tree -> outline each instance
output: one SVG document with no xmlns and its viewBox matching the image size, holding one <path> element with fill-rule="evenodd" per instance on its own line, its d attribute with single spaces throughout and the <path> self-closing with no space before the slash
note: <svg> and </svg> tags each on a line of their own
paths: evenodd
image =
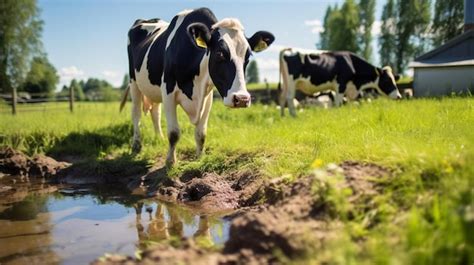
<svg viewBox="0 0 474 265">
<path fill-rule="evenodd" d="M 106 81 L 95 78 L 90 78 L 83 84 L 83 91 L 87 99 L 93 101 L 111 101 L 120 99 L 120 93 L 119 89 L 115 89 L 111 84 Z M 78 83 L 79 87 L 81 82 Z"/>
<path fill-rule="evenodd" d="M 74 93 L 74 98 L 77 100 L 81 101 L 85 99 L 85 96 L 81 86 L 80 87 L 79 81 L 78 83 L 76 79 L 72 79 L 68 89 L 73 89 Z"/>
<path fill-rule="evenodd" d="M 329 49 L 329 30 L 326 30 L 327 27 L 328 29 L 329 23 L 329 19 L 333 11 L 331 5 L 328 5 L 325 15 L 323 23 L 323 27 L 324 29 L 320 34 L 320 40 L 319 45 L 317 45 L 319 49 L 325 50 Z"/>
<path fill-rule="evenodd" d="M 334 6 L 328 15 L 327 22 L 324 29 L 325 33 L 325 42 L 327 42 L 327 50 L 345 50 L 355 52 L 359 52 L 358 41 L 357 41 L 359 26 L 359 14 L 358 7 L 353 0 L 346 0 L 340 10 L 337 6 Z"/>
<path fill-rule="evenodd" d="M 45 56 L 40 57 L 34 57 L 31 63 L 30 69 L 26 77 L 26 79 L 22 87 L 22 90 L 27 92 L 33 94 L 32 97 L 42 98 L 43 97 L 52 97 L 59 81 L 59 77 L 54 67 L 48 60 Z"/>
<path fill-rule="evenodd" d="M 2 0 L 0 3 L 0 89 L 4 92 L 8 92 L 18 88 L 23 82 L 28 70 L 29 63 L 34 55 L 40 53 L 42 47 L 40 38 L 42 29 L 43 22 L 39 17 L 39 11 L 35 0 Z"/>
<path fill-rule="evenodd" d="M 246 74 L 247 78 L 247 83 L 259 83 L 259 75 L 258 68 L 256 60 L 252 60 L 249 64 L 247 68 Z"/>
<path fill-rule="evenodd" d="M 361 55 L 365 58 L 370 61 L 372 56 L 372 27 L 375 19 L 374 15 L 375 9 L 375 0 L 360 0 L 359 5 L 360 32 L 358 38 L 358 45 L 360 49 Z"/>
<path fill-rule="evenodd" d="M 379 48 L 380 60 L 382 65 L 395 66 L 396 64 L 396 56 L 395 58 L 397 44 L 396 35 L 397 34 L 396 27 L 398 19 L 394 0 L 388 0 L 383 9 L 381 20 L 382 20 L 381 30 L 381 34 L 379 38 Z"/>
<path fill-rule="evenodd" d="M 429 46 L 428 39 L 429 26 L 431 14 L 430 9 L 430 0 L 398 0 L 397 7 L 398 12 L 397 31 L 396 67 L 398 72 L 402 73 L 406 68 L 409 61 L 426 50 Z"/>
<path fill-rule="evenodd" d="M 436 0 L 434 11 L 434 17 L 432 26 L 433 42 L 436 47 L 459 35 L 463 32 L 463 18 L 464 6 L 462 0 Z"/>
<path fill-rule="evenodd" d="M 125 90 L 127 88 L 130 81 L 129 75 L 127 74 L 125 74 L 123 80 L 121 87 L 120 85 L 120 90 Z"/>
</svg>

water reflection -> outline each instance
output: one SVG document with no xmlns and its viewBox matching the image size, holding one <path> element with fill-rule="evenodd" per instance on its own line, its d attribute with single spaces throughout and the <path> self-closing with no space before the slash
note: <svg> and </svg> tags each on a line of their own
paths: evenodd
<svg viewBox="0 0 474 265">
<path fill-rule="evenodd" d="M 28 182 L 16 183 L 15 188 L 9 187 L 9 189 L 1 193 L 0 200 L 0 264 L 18 264 L 39 263 L 58 264 L 60 260 L 59 256 L 52 250 L 48 246 L 54 243 L 51 234 L 52 227 L 50 217 L 47 211 L 48 198 L 43 194 L 56 190 L 50 186 L 40 183 L 33 184 Z"/>
<path fill-rule="evenodd" d="M 22 193 L 18 200 L 5 200 L 0 193 L 0 264 L 38 263 L 59 264 L 85 264 L 106 253 L 118 253 L 133 255 L 137 248 L 143 249 L 157 242 L 165 243 L 174 240 L 191 237 L 203 240 L 208 244 L 223 244 L 227 238 L 228 224 L 217 216 L 211 216 L 199 215 L 189 209 L 151 199 L 117 195 L 106 195 L 100 190 L 82 190 L 79 195 L 67 189 L 47 194 L 31 192 Z"/>
</svg>

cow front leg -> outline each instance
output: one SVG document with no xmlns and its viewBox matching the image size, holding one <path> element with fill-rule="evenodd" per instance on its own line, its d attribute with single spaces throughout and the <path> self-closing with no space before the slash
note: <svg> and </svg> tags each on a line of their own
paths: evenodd
<svg viewBox="0 0 474 265">
<path fill-rule="evenodd" d="M 151 110 L 150 110 L 152 122 L 154 127 L 155 133 L 155 134 L 159 135 L 159 136 L 162 140 L 164 137 L 161 126 L 161 103 L 155 103 L 157 104 L 153 104 Z"/>
<path fill-rule="evenodd" d="M 180 136 L 180 131 L 177 118 L 176 103 L 174 100 L 170 100 L 172 95 L 168 95 L 168 98 L 163 101 L 166 115 L 167 125 L 167 132 L 169 144 L 169 148 L 166 160 L 166 165 L 169 167 L 175 164 L 176 160 L 176 145 L 179 140 Z"/>
<path fill-rule="evenodd" d="M 132 149 L 132 153 L 139 153 L 141 150 L 141 141 L 140 130 L 139 126 L 140 126 L 141 111 L 142 99 L 142 94 L 133 80 L 130 84 L 130 92 L 132 100 L 132 112 L 133 130 Z"/>
<path fill-rule="evenodd" d="M 344 94 L 338 92 L 337 91 L 335 95 L 334 102 L 336 107 L 340 107 L 342 105 L 344 98 Z"/>
<path fill-rule="evenodd" d="M 201 116 L 196 126 L 195 131 L 196 151 L 197 157 L 200 157 L 204 149 L 204 145 L 207 132 L 207 127 L 209 116 L 210 110 L 212 106 L 213 96 L 212 98 L 212 93 L 205 98 L 205 100 Z"/>
<path fill-rule="evenodd" d="M 346 84 L 348 83 L 344 80 L 337 80 L 337 83 L 335 91 L 335 97 L 334 104 L 336 107 L 340 107 L 342 104 L 344 99 L 344 95 L 346 88 Z"/>
</svg>

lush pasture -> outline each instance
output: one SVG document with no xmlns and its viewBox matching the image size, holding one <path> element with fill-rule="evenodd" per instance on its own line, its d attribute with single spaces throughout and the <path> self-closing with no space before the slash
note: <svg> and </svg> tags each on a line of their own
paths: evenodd
<svg viewBox="0 0 474 265">
<path fill-rule="evenodd" d="M 254 105 L 248 109 L 227 109 L 218 101 L 214 104 L 210 119 L 206 144 L 207 152 L 199 161 L 203 163 L 214 158 L 223 159 L 227 156 L 249 155 L 269 177 L 279 176 L 283 174 L 299 174 L 306 171 L 315 159 L 321 159 L 323 164 L 333 162 L 337 163 L 346 160 L 363 160 L 394 167 L 425 167 L 458 161 L 460 157 L 471 151 L 474 140 L 474 100 L 454 98 L 438 100 L 418 100 L 397 102 L 382 100 L 334 109 L 311 108 L 300 111 L 296 119 L 287 116 L 282 118 L 275 106 Z M 63 109 L 55 111 L 21 112 L 15 118 L 7 113 L 1 114 L 0 143 L 15 146 L 29 153 L 40 152 L 86 156 L 117 155 L 128 153 L 131 134 L 130 103 L 124 113 L 118 113 L 118 103 L 78 103 L 74 115 Z M 139 158 L 151 160 L 166 154 L 167 142 L 154 135 L 149 116 L 142 116 L 142 126 L 144 149 Z M 182 129 L 182 137 L 178 145 L 178 152 L 185 161 L 180 164 L 188 164 L 195 159 L 189 157 L 194 151 L 194 128 L 180 110 L 180 125 Z M 163 128 L 167 127 L 163 116 Z"/>
<path fill-rule="evenodd" d="M 392 169 L 396 177 L 385 183 L 387 191 L 378 201 L 375 211 L 383 214 L 377 227 L 367 232 L 361 226 L 362 220 L 346 220 L 348 236 L 353 237 L 363 235 L 365 239 L 356 244 L 349 240 L 339 244 L 326 255 L 332 255 L 343 263 L 362 261 L 384 263 L 409 261 L 413 263 L 438 264 L 466 263 L 474 258 L 474 139 L 474 98 L 446 98 L 403 101 L 378 100 L 371 103 L 351 104 L 335 109 L 310 108 L 300 111 L 297 118 L 280 117 L 276 106 L 253 105 L 250 109 L 226 109 L 218 100 L 214 104 L 209 123 L 206 154 L 199 159 L 194 158 L 194 128 L 181 110 L 179 119 L 183 135 L 178 145 L 178 154 L 180 161 L 171 174 L 177 174 L 183 170 L 191 168 L 221 172 L 244 168 L 260 172 L 266 178 L 285 176 L 291 180 L 309 172 L 314 168 L 347 160 L 354 160 L 372 162 Z M 38 112 L 21 112 L 15 117 L 5 113 L 0 114 L 0 144 L 14 146 L 29 153 L 42 152 L 59 157 L 65 155 L 100 160 L 106 157 L 128 157 L 131 135 L 130 102 L 125 112 L 118 113 L 118 103 L 79 103 L 73 115 L 66 110 Z M 143 118 L 142 127 L 144 146 L 141 154 L 132 159 L 151 163 L 165 156 L 168 143 L 154 135 L 151 122 L 148 116 Z"/>
</svg>

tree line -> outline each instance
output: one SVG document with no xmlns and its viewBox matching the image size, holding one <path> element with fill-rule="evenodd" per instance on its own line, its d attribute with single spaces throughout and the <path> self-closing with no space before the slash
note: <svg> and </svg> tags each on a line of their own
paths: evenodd
<svg viewBox="0 0 474 265">
<path fill-rule="evenodd" d="M 40 11 L 35 0 L 2 0 L 0 3 L 0 94 L 12 93 L 12 91 L 25 92 L 29 93 L 32 98 L 49 98 L 62 97 L 69 94 L 69 88 L 73 88 L 76 100 L 101 100 L 106 101 L 120 99 L 120 89 L 128 84 L 128 76 L 124 76 L 124 84 L 119 88 L 116 88 L 106 81 L 95 78 L 90 78 L 87 80 L 72 80 L 68 86 L 63 86 L 62 90 L 56 93 L 56 88 L 59 82 L 59 76 L 54 66 L 50 63 L 42 45 L 41 36 L 44 23 L 40 17 Z"/>
<path fill-rule="evenodd" d="M 378 38 L 378 52 L 381 64 L 393 66 L 398 72 L 403 73 L 409 62 L 432 47 L 441 45 L 450 39 L 462 33 L 464 5 L 462 0 L 435 0 L 434 7 L 431 0 L 386 0 L 380 20 L 380 33 L 376 37 L 372 30 L 375 22 L 375 0 L 360 0 L 356 2 L 352 0 L 345 0 L 341 7 L 336 4 L 327 8 L 323 23 L 324 31 L 320 33 L 320 40 L 317 47 L 323 50 L 345 50 L 357 53 L 372 62 L 372 42 L 374 38 Z"/>
</svg>

